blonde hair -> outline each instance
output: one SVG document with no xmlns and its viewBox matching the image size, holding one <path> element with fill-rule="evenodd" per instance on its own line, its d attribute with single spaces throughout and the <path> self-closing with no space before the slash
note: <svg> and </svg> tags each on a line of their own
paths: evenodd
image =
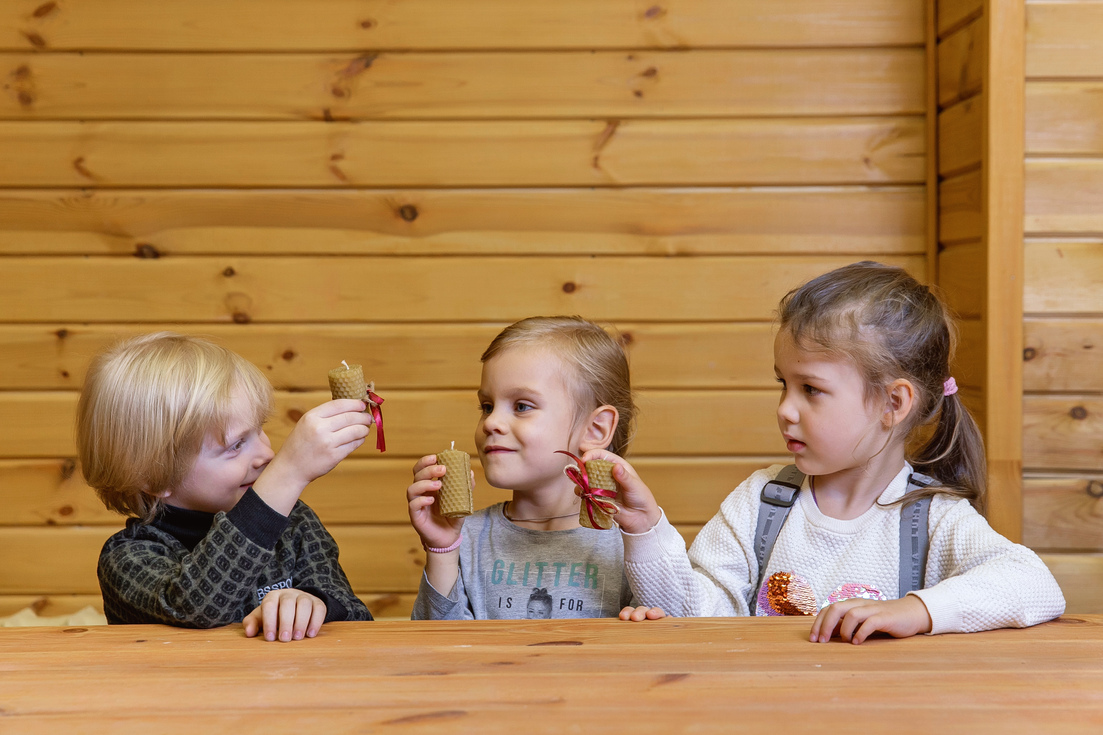
<svg viewBox="0 0 1103 735">
<path fill-rule="evenodd" d="M 78 404 L 77 443 L 80 463 L 85 479 L 109 509 L 150 522 L 161 507 L 163 492 L 178 486 L 190 471 L 206 437 L 213 436 L 224 442 L 229 423 L 238 417 L 261 426 L 271 412 L 272 387 L 258 368 L 230 350 L 203 339 L 165 331 L 128 339 L 102 352 L 91 363 Z M 232 394 L 241 389 L 247 398 L 251 415 L 240 417 L 232 414 Z"/>
<path fill-rule="evenodd" d="M 955 322 L 941 298 L 902 269 L 865 260 L 831 271 L 788 293 L 780 303 L 780 329 L 789 334 L 800 348 L 818 350 L 853 363 L 864 377 L 867 401 L 883 396 L 885 387 L 895 379 L 907 378 L 916 390 L 916 406 L 901 428 L 909 442 L 908 458 L 915 469 L 936 479 L 941 485 L 908 494 L 901 502 L 940 493 L 968 499 L 983 514 L 987 487 L 985 452 L 978 426 L 957 394 L 946 395 L 945 387 L 956 342 Z"/>
<path fill-rule="evenodd" d="M 612 441 L 607 448 L 616 454 L 625 455 L 630 442 L 637 411 L 632 394 L 627 356 L 619 343 L 597 324 L 577 316 L 528 317 L 511 325 L 496 336 L 481 357 L 483 363 L 512 347 L 546 347 L 558 353 L 570 373 L 568 377 L 577 415 L 580 417 L 601 406 L 608 405 L 616 409 L 619 416 Z"/>
</svg>

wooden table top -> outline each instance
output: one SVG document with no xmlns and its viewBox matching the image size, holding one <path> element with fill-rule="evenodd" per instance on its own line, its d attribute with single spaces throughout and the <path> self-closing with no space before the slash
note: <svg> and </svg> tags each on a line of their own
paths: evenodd
<svg viewBox="0 0 1103 735">
<path fill-rule="evenodd" d="M 0 629 L 0 730 L 7 735 L 29 732 L 117 732 L 182 733 L 244 731 L 323 733 L 365 732 L 600 733 L 757 730 L 812 734 L 844 729 L 906 732 L 1103 732 L 1103 616 L 1070 615 L 1035 628 L 893 640 L 879 637 L 861 645 L 808 643 L 809 621 L 795 618 L 675 619 L 630 624 L 614 620 L 561 621 L 336 623 L 325 626 L 317 639 L 276 644 L 243 637 L 241 626 L 199 631 L 159 626 L 132 626 Z"/>
</svg>

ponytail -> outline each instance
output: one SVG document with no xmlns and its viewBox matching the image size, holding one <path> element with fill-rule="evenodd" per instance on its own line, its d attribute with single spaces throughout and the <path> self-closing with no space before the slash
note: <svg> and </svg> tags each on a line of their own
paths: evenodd
<svg viewBox="0 0 1103 735">
<path fill-rule="evenodd" d="M 943 396 L 941 408 L 929 439 L 909 458 L 915 470 L 936 479 L 940 486 L 911 492 L 899 501 L 905 504 L 924 496 L 947 494 L 969 500 L 977 511 L 984 514 L 987 500 L 987 467 L 983 440 L 978 426 L 957 395 Z"/>
</svg>

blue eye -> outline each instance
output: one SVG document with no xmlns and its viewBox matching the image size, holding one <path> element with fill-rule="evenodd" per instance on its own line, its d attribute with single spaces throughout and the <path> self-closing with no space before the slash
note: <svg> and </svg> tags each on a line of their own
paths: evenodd
<svg viewBox="0 0 1103 735">
<path fill-rule="evenodd" d="M 493 410 L 493 404 L 488 402 L 483 402 L 479 404 L 479 411 L 485 415 L 489 415 Z"/>
<path fill-rule="evenodd" d="M 528 404 L 518 402 L 520 403 L 515 404 L 514 410 L 519 413 L 527 412 L 535 407 Z"/>
</svg>

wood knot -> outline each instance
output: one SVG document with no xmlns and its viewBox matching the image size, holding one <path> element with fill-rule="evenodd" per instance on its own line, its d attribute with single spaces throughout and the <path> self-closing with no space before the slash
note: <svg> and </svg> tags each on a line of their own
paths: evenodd
<svg viewBox="0 0 1103 735">
<path fill-rule="evenodd" d="M 368 19 L 361 20 L 359 24 L 362 29 L 370 29 L 376 26 L 377 24 L 375 20 L 370 18 L 366 18 Z"/>
<path fill-rule="evenodd" d="M 234 323 L 241 324 L 247 324 L 251 322 L 251 318 L 249 314 L 245 312 L 239 311 L 234 311 L 232 314 L 232 319 Z"/>
<path fill-rule="evenodd" d="M 335 97 L 340 98 L 344 98 L 348 96 L 348 91 L 342 87 L 338 85 L 334 85 L 331 89 L 331 94 Z"/>
<path fill-rule="evenodd" d="M 151 244 L 147 243 L 137 243 L 135 251 L 135 256 L 141 259 L 157 259 L 161 257 L 161 254 L 157 248 Z"/>
<path fill-rule="evenodd" d="M 550 641 L 528 644 L 528 647 L 562 646 L 581 646 L 584 644 L 580 641 L 566 640 L 557 640 L 555 641 Z"/>
<path fill-rule="evenodd" d="M 1083 420 L 1087 418 L 1088 414 L 1087 410 L 1081 406 L 1075 406 L 1069 411 L 1069 415 L 1076 420 Z"/>
<path fill-rule="evenodd" d="M 66 458 L 61 462 L 60 469 L 60 474 L 63 482 L 72 478 L 77 466 L 76 461 L 72 458 Z"/>
<path fill-rule="evenodd" d="M 59 373 L 63 378 L 67 379 L 71 376 L 70 375 L 69 371 L 63 369 L 59 371 Z"/>
<path fill-rule="evenodd" d="M 617 341 L 621 346 L 626 348 L 634 343 L 634 335 L 630 332 L 622 332 L 617 335 Z"/>
<path fill-rule="evenodd" d="M 1026 347 L 1023 351 L 1023 361 L 1031 361 L 1037 356 L 1037 352 L 1035 348 L 1031 347 Z"/>
<path fill-rule="evenodd" d="M 69 335 L 69 331 L 65 328 L 61 328 L 55 331 L 55 335 L 60 339 L 66 339 Z"/>
<path fill-rule="evenodd" d="M 567 282 L 562 285 L 562 291 L 569 294 L 575 292 L 578 286 L 573 282 Z"/>
<path fill-rule="evenodd" d="M 23 64 L 14 69 L 12 73 L 12 78 L 16 81 L 24 81 L 30 78 L 31 74 L 30 66 Z"/>
<path fill-rule="evenodd" d="M 32 14 L 34 18 L 41 18 L 46 16 L 53 12 L 57 9 L 57 3 L 52 1 L 51 2 L 47 2 L 37 7 Z"/>
<path fill-rule="evenodd" d="M 333 122 L 334 118 L 330 109 L 331 108 L 323 108 L 322 112 L 323 120 L 327 122 Z"/>
<path fill-rule="evenodd" d="M 64 633 L 82 633 L 87 632 L 88 628 L 69 628 L 62 631 Z"/>
<path fill-rule="evenodd" d="M 642 98 L 644 93 L 640 90 L 633 90 L 633 95 L 638 98 Z"/>
<path fill-rule="evenodd" d="M 657 67 L 652 66 L 641 72 L 640 76 L 648 78 L 652 78 L 657 76 L 658 72 Z"/>
<path fill-rule="evenodd" d="M 17 93 L 17 99 L 21 106 L 26 107 L 32 107 L 35 101 L 35 97 L 30 93 L 24 90 L 22 90 Z"/>
<path fill-rule="evenodd" d="M 30 44 L 36 48 L 45 48 L 47 44 L 43 37 L 34 32 L 22 31 L 21 34 Z"/>
<path fill-rule="evenodd" d="M 658 5 L 655 5 L 648 8 L 644 13 L 644 17 L 648 19 L 656 19 L 664 17 L 668 12 L 662 7 Z"/>
<path fill-rule="evenodd" d="M 282 359 L 289 362 L 293 360 L 298 355 L 293 349 L 289 349 L 284 351 L 281 355 Z"/>
<path fill-rule="evenodd" d="M 410 204 L 406 204 L 399 208 L 398 212 L 400 217 L 407 222 L 412 222 L 418 218 L 419 212 L 416 206 Z"/>
<path fill-rule="evenodd" d="M 231 266 L 227 266 L 222 272 L 222 276 L 229 278 L 236 276 L 236 270 Z"/>
<path fill-rule="evenodd" d="M 1098 499 L 1103 498 L 1103 481 L 1093 480 L 1087 483 L 1086 490 L 1087 494 L 1092 497 Z"/>
<path fill-rule="evenodd" d="M 66 505 L 58 508 L 58 515 L 65 517 L 72 515 L 74 512 L 74 508 L 70 505 Z"/>
<path fill-rule="evenodd" d="M 292 408 L 287 411 L 287 415 L 290 420 L 297 423 L 303 416 L 303 411 L 298 409 Z"/>
</svg>

